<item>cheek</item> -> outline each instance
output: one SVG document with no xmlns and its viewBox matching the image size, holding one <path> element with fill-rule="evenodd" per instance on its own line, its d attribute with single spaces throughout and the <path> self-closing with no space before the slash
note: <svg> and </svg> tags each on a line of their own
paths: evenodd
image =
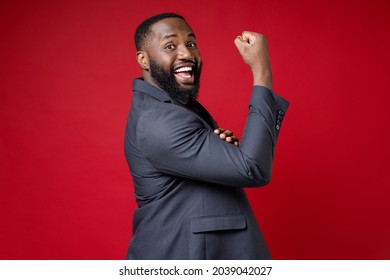
<svg viewBox="0 0 390 280">
<path fill-rule="evenodd" d="M 163 69 L 171 68 L 174 61 L 174 57 L 176 57 L 172 54 L 171 54 L 164 52 L 155 52 L 151 57 L 151 59 L 161 67 L 165 68 Z"/>
<path fill-rule="evenodd" d="M 175 61 L 175 60 L 174 56 L 166 55 L 162 55 L 160 59 L 161 65 L 166 69 L 170 69 L 172 68 Z"/>
</svg>

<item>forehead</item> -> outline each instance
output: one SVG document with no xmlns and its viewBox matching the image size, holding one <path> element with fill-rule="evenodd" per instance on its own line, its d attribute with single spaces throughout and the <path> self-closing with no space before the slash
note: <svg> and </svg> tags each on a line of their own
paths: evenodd
<svg viewBox="0 0 390 280">
<path fill-rule="evenodd" d="M 158 40 L 162 40 L 166 37 L 172 35 L 180 36 L 184 36 L 186 37 L 191 36 L 195 37 L 195 36 L 192 30 L 188 24 L 183 20 L 179 18 L 167 18 L 162 20 L 161 20 L 153 24 L 150 29 L 151 30 L 151 34 L 154 38 Z"/>
</svg>

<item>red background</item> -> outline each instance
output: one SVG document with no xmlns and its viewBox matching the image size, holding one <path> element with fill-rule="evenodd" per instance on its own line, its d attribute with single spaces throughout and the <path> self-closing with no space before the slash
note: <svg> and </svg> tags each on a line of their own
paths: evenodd
<svg viewBox="0 0 390 280">
<path fill-rule="evenodd" d="M 239 137 L 242 133 L 251 87 L 251 74 L 234 47 L 233 40 L 244 29 L 267 34 L 274 77 L 274 90 L 292 102 L 279 138 L 272 183 L 267 187 L 247 190 L 254 210 L 275 259 L 390 259 L 389 139 L 388 108 L 390 99 L 389 95 L 390 5 L 388 1 L 274 1 L 176 1 L 39 1 L 1 1 L 0 17 L 1 39 L 0 130 L 0 259 L 124 259 L 131 234 L 131 220 L 135 205 L 131 180 L 123 151 L 124 129 L 131 98 L 131 80 L 141 74 L 135 60 L 133 32 L 142 20 L 157 13 L 171 11 L 183 14 L 196 32 L 204 64 L 200 100 L 214 116 L 222 127 L 232 129 Z"/>
</svg>

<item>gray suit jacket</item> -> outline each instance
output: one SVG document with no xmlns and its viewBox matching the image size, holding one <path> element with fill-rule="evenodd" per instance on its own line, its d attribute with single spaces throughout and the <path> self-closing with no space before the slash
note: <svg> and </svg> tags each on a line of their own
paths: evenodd
<svg viewBox="0 0 390 280">
<path fill-rule="evenodd" d="M 239 148 L 222 140 L 213 131 L 217 126 L 213 119 L 199 103 L 195 102 L 193 110 L 188 109 L 175 102 L 163 91 L 139 79 L 134 79 L 133 84 L 133 97 L 125 134 L 125 153 L 134 182 L 135 194 L 138 205 L 133 217 L 133 234 L 127 253 L 127 259 L 269 259 L 270 255 L 242 187 L 263 186 L 270 181 L 275 145 L 283 117 L 288 105 L 286 101 L 265 87 L 254 86 L 248 116 Z"/>
</svg>

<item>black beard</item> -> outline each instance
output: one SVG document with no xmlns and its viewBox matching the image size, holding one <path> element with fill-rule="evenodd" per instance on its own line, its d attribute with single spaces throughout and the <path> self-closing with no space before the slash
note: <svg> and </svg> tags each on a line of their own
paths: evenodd
<svg viewBox="0 0 390 280">
<path fill-rule="evenodd" d="M 150 60 L 150 73 L 151 75 L 160 87 L 162 89 L 169 94 L 171 98 L 183 104 L 187 104 L 193 101 L 197 98 L 200 85 L 200 81 L 201 67 L 194 66 L 193 72 L 194 78 L 194 86 L 190 89 L 183 89 L 177 82 L 175 78 L 173 69 L 167 71 L 153 60 Z"/>
</svg>

